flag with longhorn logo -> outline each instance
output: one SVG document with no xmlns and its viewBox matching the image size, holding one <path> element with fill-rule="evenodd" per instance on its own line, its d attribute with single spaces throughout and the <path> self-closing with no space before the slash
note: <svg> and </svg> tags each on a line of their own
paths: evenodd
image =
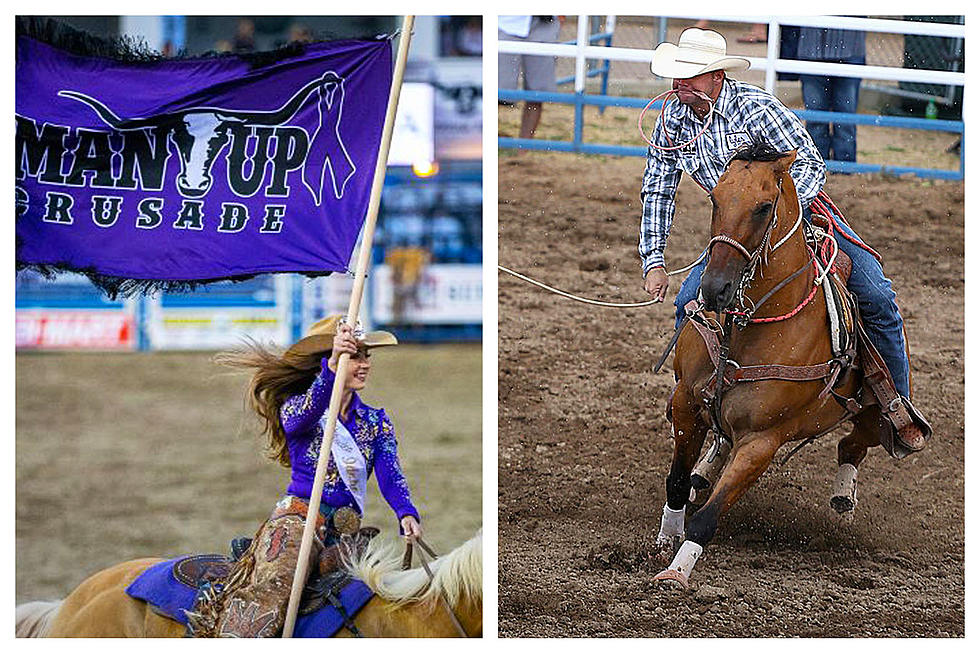
<svg viewBox="0 0 980 653">
<path fill-rule="evenodd" d="M 19 28 L 16 48 L 16 228 L 18 269 L 81 271 L 111 294 L 159 288 L 175 289 L 223 279 L 240 279 L 262 273 L 293 272 L 317 275 L 346 270 L 367 210 L 392 77 L 390 39 L 333 41 L 296 45 L 281 52 L 171 59 L 150 57 L 140 60 L 85 54 Z"/>
</svg>

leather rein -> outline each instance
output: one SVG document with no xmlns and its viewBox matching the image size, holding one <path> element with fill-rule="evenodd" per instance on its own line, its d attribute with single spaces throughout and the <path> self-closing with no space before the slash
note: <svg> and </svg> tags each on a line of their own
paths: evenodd
<svg viewBox="0 0 980 653">
<path fill-rule="evenodd" d="M 430 583 L 434 582 L 434 575 L 425 557 L 426 553 L 433 561 L 438 557 L 432 549 L 419 537 L 416 537 L 407 539 L 406 548 L 402 563 L 402 569 L 407 570 L 411 568 L 413 552 L 413 542 L 417 543 L 419 547 L 419 560 L 422 566 L 429 578 Z M 443 601 L 440 601 L 455 627 L 461 638 L 469 638 L 445 597 L 441 597 Z"/>
</svg>

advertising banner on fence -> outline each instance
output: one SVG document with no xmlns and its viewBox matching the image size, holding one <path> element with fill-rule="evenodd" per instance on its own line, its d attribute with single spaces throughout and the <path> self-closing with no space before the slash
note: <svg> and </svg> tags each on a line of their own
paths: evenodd
<svg viewBox="0 0 980 653">
<path fill-rule="evenodd" d="M 260 53 L 266 57 L 228 56 L 131 62 L 67 52 L 21 32 L 16 41 L 16 126 L 17 264 L 75 270 L 111 285 L 113 279 L 206 281 L 271 272 L 321 273 L 346 270 L 366 213 L 392 76 L 389 40 L 311 43 L 290 53 Z"/>
<path fill-rule="evenodd" d="M 433 264 L 425 267 L 413 284 L 397 283 L 392 276 L 392 265 L 378 265 L 373 269 L 372 284 L 372 316 L 378 324 L 410 323 L 415 324 L 482 324 L 482 269 L 481 265 L 455 264 Z"/>
<path fill-rule="evenodd" d="M 72 349 L 133 350 L 139 345 L 138 300 L 110 301 L 82 275 L 64 274 L 52 280 L 27 271 L 17 276 L 15 299 L 15 346 L 19 349 Z"/>
<path fill-rule="evenodd" d="M 87 349 L 110 350 L 134 350 L 136 343 L 136 324 L 131 312 L 123 310 L 88 310 L 20 309 L 16 311 L 15 343 L 18 349 Z"/>
<path fill-rule="evenodd" d="M 290 292 L 291 278 L 284 275 L 259 277 L 242 283 L 220 283 L 194 293 L 145 298 L 146 312 L 145 328 L 149 347 L 155 350 L 223 349 L 241 347 L 247 340 L 284 346 L 291 342 L 290 323 Z"/>
</svg>

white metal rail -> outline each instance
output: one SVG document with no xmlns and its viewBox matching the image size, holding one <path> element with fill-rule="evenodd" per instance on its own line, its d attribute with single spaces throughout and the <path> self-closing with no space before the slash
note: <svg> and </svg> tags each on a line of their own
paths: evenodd
<svg viewBox="0 0 980 653">
<path fill-rule="evenodd" d="M 777 72 L 786 72 L 857 77 L 864 79 L 912 82 L 964 86 L 966 73 L 937 70 L 844 64 L 778 59 L 779 30 L 783 25 L 865 30 L 871 32 L 965 38 L 965 25 L 925 23 L 886 19 L 869 19 L 829 16 L 812 17 L 796 16 L 711 16 L 711 20 L 747 23 L 767 23 L 770 27 L 767 57 L 747 57 L 753 68 L 766 70 L 766 90 L 774 91 Z M 533 54 L 576 58 L 575 92 L 583 92 L 585 87 L 585 59 L 593 59 L 647 63 L 651 60 L 653 49 L 646 49 L 594 46 L 588 44 L 588 16 L 578 16 L 578 37 L 576 45 L 522 41 L 498 41 L 498 51 L 502 53 Z M 669 15 L 673 17 L 699 19 L 705 16 Z"/>
</svg>

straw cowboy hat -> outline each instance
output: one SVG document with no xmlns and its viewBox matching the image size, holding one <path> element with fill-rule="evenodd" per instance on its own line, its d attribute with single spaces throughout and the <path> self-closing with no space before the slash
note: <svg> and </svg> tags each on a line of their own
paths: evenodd
<svg viewBox="0 0 980 653">
<path fill-rule="evenodd" d="M 333 348 L 333 340 L 337 332 L 337 328 L 344 316 L 340 315 L 333 315 L 317 322 L 310 328 L 308 334 L 290 347 L 286 353 L 293 355 L 303 356 L 326 351 Z M 384 331 L 374 331 L 365 333 L 359 327 L 353 332 L 360 347 L 367 349 L 398 344 L 396 337 L 391 333 Z"/>
<path fill-rule="evenodd" d="M 717 32 L 695 28 L 687 28 L 681 35 L 677 46 L 668 42 L 661 43 L 655 50 L 651 64 L 651 72 L 664 78 L 677 79 L 686 79 L 702 74 L 719 70 L 730 71 L 741 71 L 749 69 L 750 63 L 746 58 L 727 56 L 727 44 L 725 38 Z"/>
</svg>

